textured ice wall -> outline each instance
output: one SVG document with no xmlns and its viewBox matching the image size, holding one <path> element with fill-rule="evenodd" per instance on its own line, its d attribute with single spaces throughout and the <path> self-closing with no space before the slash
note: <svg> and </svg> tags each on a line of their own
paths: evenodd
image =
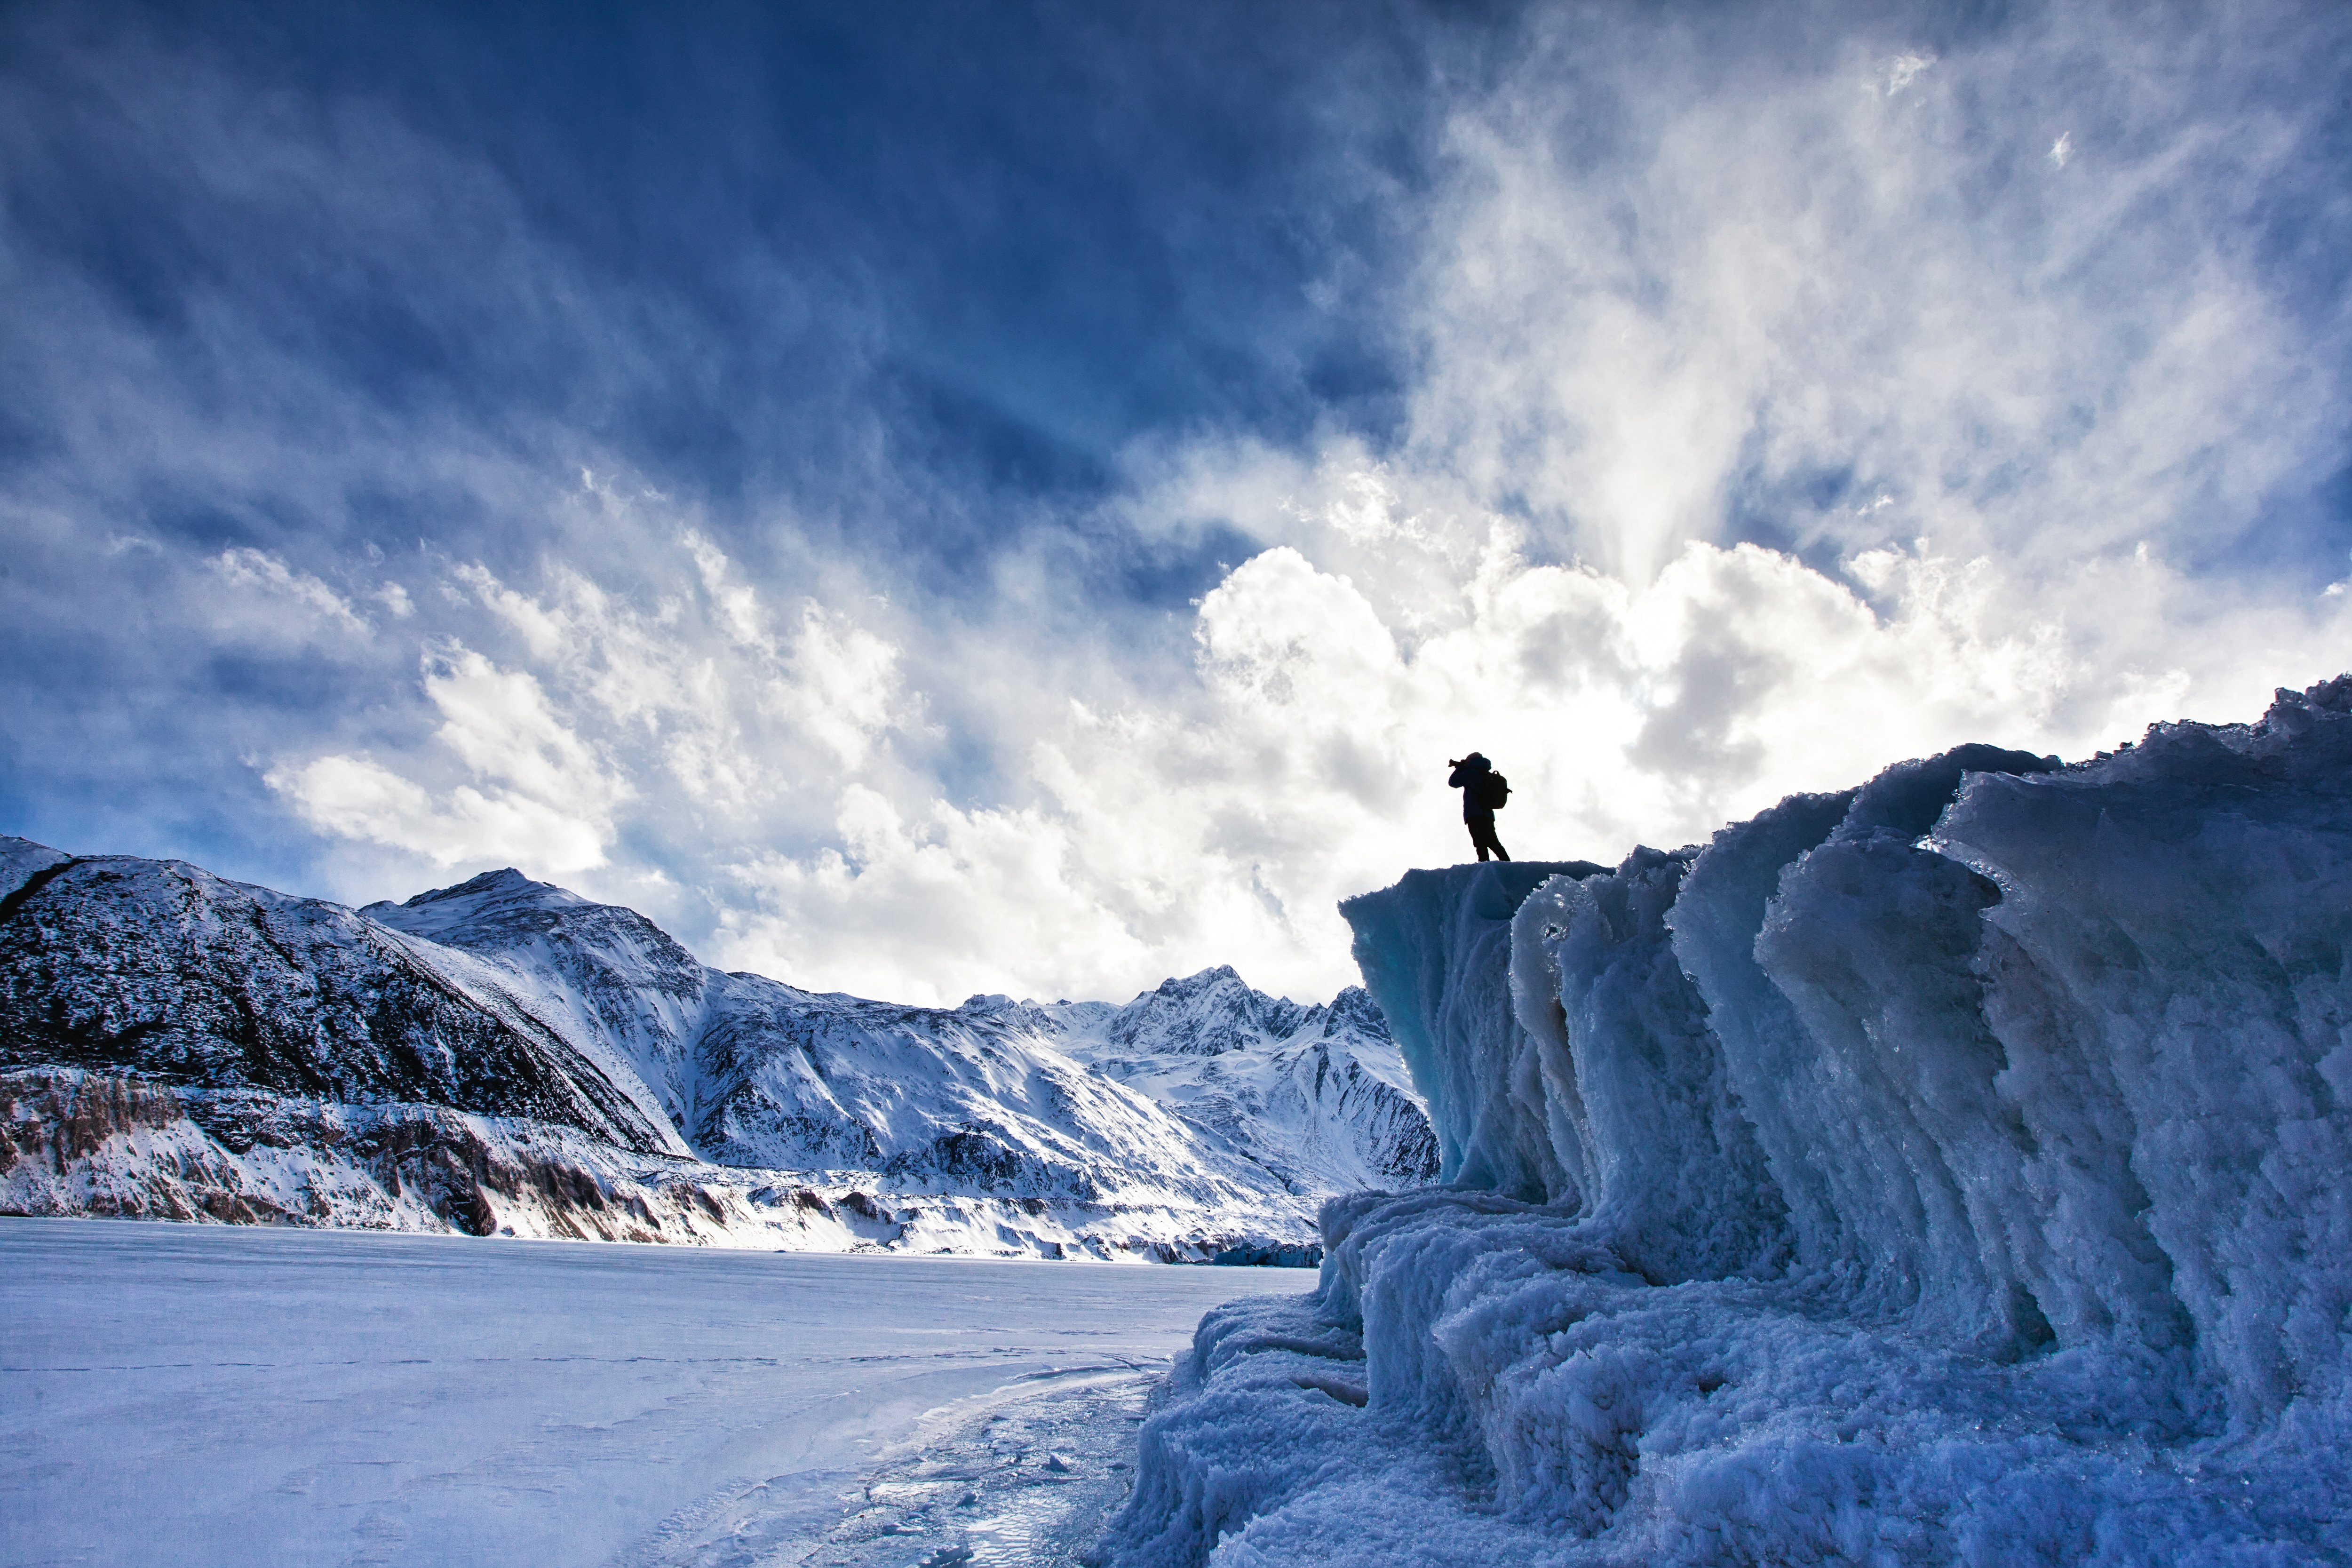
<svg viewBox="0 0 2352 1568">
<path fill-rule="evenodd" d="M 1972 778 L 1937 827 L 1932 847 L 2000 885 L 1982 923 L 1983 1023 L 2003 1058 L 1998 1095 L 2023 1124 L 2015 1156 L 1999 1162 L 2020 1237 L 2017 1268 L 2065 1343 L 2116 1327 L 2156 1345 L 2189 1342 L 2244 1420 L 2271 1416 L 2300 1395 L 2343 1400 L 2352 1310 L 2352 677 L 2297 697 L 2285 693 L 2252 731 L 2161 726 L 2139 747 L 2085 770 L 2044 780 Z"/>
<path fill-rule="evenodd" d="M 1516 1017 L 1540 1060 L 1555 1142 L 1581 1151 L 1589 1175 L 1582 1193 L 1554 1192 L 1553 1199 L 1579 1201 L 1634 1270 L 1657 1283 L 1768 1267 L 1787 1256 L 1789 1237 L 1785 1204 L 1765 1167 L 1756 1133 L 1734 1097 L 1724 1051 L 1709 1026 L 1707 1006 L 1678 963 L 1665 921 L 1691 868 L 1694 854 L 1638 849 L 1615 873 L 1549 882 L 1523 904 L 1515 921 L 1511 979 Z"/>
<path fill-rule="evenodd" d="M 1423 874 L 1348 904 L 1364 968 L 1446 1139 L 1447 1189 L 1328 1205 L 1324 1279 L 1315 1296 L 1213 1316 L 1145 1440 L 1136 1498 L 1106 1542 L 1114 1562 L 1140 1563 L 2352 1563 L 2352 677 L 2280 698 L 2256 726 L 2159 725 L 2138 745 L 2076 765 L 1979 747 L 1900 766 L 1853 792 L 1793 798 L 1700 847 L 1517 889 L 1480 867 Z"/>
<path fill-rule="evenodd" d="M 1882 1308 L 1922 1307 L 1964 1337 L 1998 1321 L 2001 1335 L 2047 1336 L 2031 1298 L 2019 1293 L 2009 1213 L 1998 1190 L 2017 1146 L 2016 1115 L 1992 1090 L 2001 1055 L 1984 1025 L 1973 958 L 1996 887 L 1964 867 L 1918 845 L 1970 772 L 2045 774 L 2057 759 L 1967 746 L 1932 760 L 1898 764 L 1854 793 L 1793 798 L 1750 822 L 1723 829 L 1698 859 L 1667 919 L 1676 957 L 1705 999 L 1727 1075 L 1789 1213 L 1799 1259 L 1858 1289 L 1861 1301 Z"/>
<path fill-rule="evenodd" d="M 1512 917 L 1529 892 L 1553 877 L 1593 874 L 1603 868 L 1589 863 L 1486 862 L 1410 872 L 1395 889 L 1342 902 L 1341 910 L 1355 931 L 1354 954 L 1428 1105 L 1441 1148 L 1440 1180 L 1537 1198 L 1580 1189 L 1583 1166 L 1571 1137 L 1558 1138 L 1547 1121 L 1537 1061 L 1509 1026 L 1510 1000 L 1507 978 Z"/>
</svg>

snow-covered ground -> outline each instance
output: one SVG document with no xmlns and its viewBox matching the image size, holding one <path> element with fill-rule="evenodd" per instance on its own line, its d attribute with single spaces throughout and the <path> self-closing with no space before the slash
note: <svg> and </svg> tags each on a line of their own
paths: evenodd
<svg viewBox="0 0 2352 1568">
<path fill-rule="evenodd" d="M 1210 1306 L 1301 1280 L 1287 1271 L 797 1254 L 68 1220 L 2 1219 L 0 1239 L 0 1561 L 15 1568 L 57 1563 L 777 1564 L 1054 1563 L 1087 1544 L 1122 1496 L 1145 1391 Z"/>
</svg>

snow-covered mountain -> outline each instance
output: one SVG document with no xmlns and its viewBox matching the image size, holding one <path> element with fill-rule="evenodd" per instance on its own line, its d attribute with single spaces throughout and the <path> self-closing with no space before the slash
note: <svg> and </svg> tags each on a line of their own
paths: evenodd
<svg viewBox="0 0 2352 1568">
<path fill-rule="evenodd" d="M 506 974 L 457 951 L 416 941 L 341 907 L 223 880 L 191 865 L 124 858 L 73 858 L 20 839 L 0 839 L 0 864 L 14 885 L 0 902 L 0 1064 L 128 1070 L 162 1082 L 203 1089 L 240 1089 L 339 1103 L 422 1102 L 568 1126 L 630 1152 L 685 1152 L 657 1111 L 646 1111 L 625 1066 L 561 1031 Z"/>
<path fill-rule="evenodd" d="M 1421 1184 L 1434 1174 L 1437 1147 L 1380 1017 L 1360 991 L 1313 1008 L 1254 992 L 1227 968 L 1170 983 L 1124 1006 L 976 997 L 955 1010 L 902 1007 L 709 969 L 644 917 L 507 871 L 362 911 L 227 881 L 185 863 L 66 856 L 18 838 L 0 845 L 0 1210 L 96 1212 L 788 1245 L 1193 1258 L 1236 1247 L 1304 1254 L 1317 1200 L 1339 1190 Z"/>
<path fill-rule="evenodd" d="M 1066 1053 L 1226 1138 L 1301 1194 L 1424 1184 L 1438 1172 L 1438 1144 L 1380 1011 L 1362 988 L 1348 988 L 1328 1005 L 1304 1006 L 1253 991 L 1227 965 L 1171 981 L 1120 1008 L 1066 1003 L 1049 1010 Z"/>
</svg>

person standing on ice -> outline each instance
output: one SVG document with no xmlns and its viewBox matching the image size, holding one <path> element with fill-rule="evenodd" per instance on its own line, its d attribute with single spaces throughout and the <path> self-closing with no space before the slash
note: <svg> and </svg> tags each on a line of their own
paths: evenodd
<svg viewBox="0 0 2352 1568">
<path fill-rule="evenodd" d="M 1474 752 L 1464 758 L 1448 762 L 1453 770 L 1448 784 L 1464 791 L 1463 814 L 1479 862 L 1487 861 L 1489 849 L 1500 860 L 1508 861 L 1510 857 L 1495 834 L 1495 810 L 1506 804 L 1511 788 L 1506 780 L 1481 753 Z"/>
</svg>

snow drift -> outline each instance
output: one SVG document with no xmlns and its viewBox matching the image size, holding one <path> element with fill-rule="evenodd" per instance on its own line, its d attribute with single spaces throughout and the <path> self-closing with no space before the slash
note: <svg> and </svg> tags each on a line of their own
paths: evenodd
<svg viewBox="0 0 2352 1568">
<path fill-rule="evenodd" d="M 1448 1188 L 1327 1205 L 1325 1271 L 1316 1294 L 1212 1313 L 1144 1437 L 1139 1489 L 1105 1545 L 1122 1563 L 2299 1563 L 2352 1562 L 2352 676 L 2279 699 L 2254 726 L 2158 725 L 2137 745 L 2076 765 L 1978 746 L 1894 768 L 1858 790 L 1793 798 L 1698 847 L 1540 877 L 1508 866 L 1423 872 L 1346 905 L 1364 972 L 1432 1105 Z"/>
</svg>

